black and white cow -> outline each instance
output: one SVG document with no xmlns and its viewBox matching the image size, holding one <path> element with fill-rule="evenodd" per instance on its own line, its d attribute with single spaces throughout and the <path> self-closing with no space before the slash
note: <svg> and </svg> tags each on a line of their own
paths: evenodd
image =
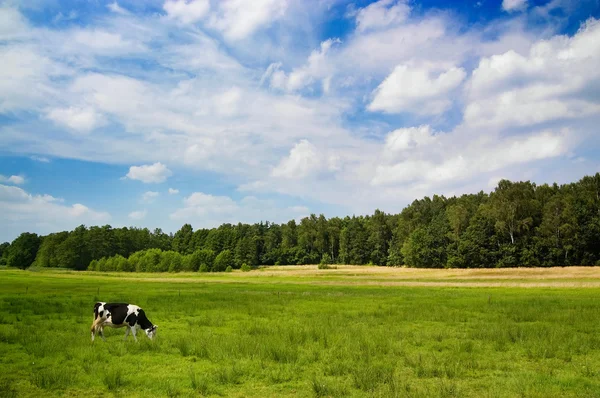
<svg viewBox="0 0 600 398">
<path fill-rule="evenodd" d="M 104 326 L 115 328 L 127 327 L 124 340 L 126 340 L 131 330 L 135 341 L 137 341 L 136 334 L 137 329 L 142 329 L 151 340 L 155 337 L 158 326 L 152 324 L 148 319 L 143 309 L 136 305 L 124 303 L 116 303 L 96 302 L 94 308 L 94 320 L 91 329 L 91 340 L 94 341 L 95 337 L 99 332 L 103 340 L 106 341 L 103 331 Z"/>
</svg>

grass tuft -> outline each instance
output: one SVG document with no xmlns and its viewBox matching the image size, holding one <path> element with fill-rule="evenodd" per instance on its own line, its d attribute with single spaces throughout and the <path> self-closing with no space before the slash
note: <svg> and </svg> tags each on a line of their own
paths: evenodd
<svg viewBox="0 0 600 398">
<path fill-rule="evenodd" d="M 189 375 L 191 387 L 196 393 L 203 395 L 209 395 L 211 391 L 211 385 L 209 379 L 203 375 L 199 375 L 193 371 L 190 371 Z"/>
<path fill-rule="evenodd" d="M 116 391 L 123 387 L 126 383 L 122 370 L 118 368 L 111 368 L 104 373 L 102 381 L 109 391 Z"/>
<path fill-rule="evenodd" d="M 31 382 L 36 386 L 42 389 L 48 390 L 57 389 L 64 389 L 69 387 L 75 382 L 75 373 L 71 370 L 66 370 L 54 367 L 41 369 L 33 372 L 30 378 Z"/>
</svg>

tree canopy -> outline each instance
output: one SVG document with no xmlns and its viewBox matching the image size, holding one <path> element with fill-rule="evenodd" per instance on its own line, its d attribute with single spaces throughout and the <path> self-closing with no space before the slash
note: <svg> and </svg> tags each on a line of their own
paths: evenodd
<svg viewBox="0 0 600 398">
<path fill-rule="evenodd" d="M 166 234 L 160 228 L 151 231 L 146 228 L 113 228 L 109 225 L 87 227 L 82 225 L 71 231 L 56 232 L 45 236 L 24 232 L 12 242 L 0 244 L 0 264 L 21 268 L 32 266 L 144 272 L 221 271 L 231 267 L 283 264 L 365 264 L 438 268 L 445 267 L 479 268 L 484 267 L 600 265 L 600 172 L 576 182 L 563 185 L 537 185 L 528 181 L 522 182 L 500 181 L 494 191 L 489 194 L 482 192 L 447 198 L 436 195 L 413 201 L 398 214 L 389 214 L 377 209 L 373 215 L 326 218 L 312 214 L 298 223 L 294 220 L 281 224 L 262 222 L 254 224 L 223 224 L 216 228 L 195 230 L 188 222 L 174 234 Z"/>
</svg>

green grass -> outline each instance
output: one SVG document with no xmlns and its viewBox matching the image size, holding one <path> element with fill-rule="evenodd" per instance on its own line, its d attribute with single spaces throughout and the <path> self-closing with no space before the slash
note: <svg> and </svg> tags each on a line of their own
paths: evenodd
<svg viewBox="0 0 600 398">
<path fill-rule="evenodd" d="M 63 273 L 1 270 L 0 283 L 0 396 L 107 396 L 370 397 L 600 397 L 600 288 L 455 288 L 368 286 L 320 286 L 294 283 L 294 278 L 246 283 L 238 277 L 222 283 L 179 277 L 162 281 L 126 280 L 87 272 L 66 278 Z M 144 308 L 151 321 L 159 326 L 157 338 L 152 342 L 139 332 L 137 344 L 131 337 L 123 343 L 124 329 L 105 329 L 107 343 L 98 338 L 92 345 L 89 330 L 95 300 L 133 302 Z"/>
</svg>

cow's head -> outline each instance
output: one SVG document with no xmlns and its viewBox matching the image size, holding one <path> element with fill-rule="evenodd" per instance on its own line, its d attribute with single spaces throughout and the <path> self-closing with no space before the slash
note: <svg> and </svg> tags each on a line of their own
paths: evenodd
<svg viewBox="0 0 600 398">
<path fill-rule="evenodd" d="M 150 339 L 153 340 L 156 335 L 156 332 L 158 327 L 157 325 L 153 325 L 151 328 L 145 329 L 145 332 Z"/>
</svg>

